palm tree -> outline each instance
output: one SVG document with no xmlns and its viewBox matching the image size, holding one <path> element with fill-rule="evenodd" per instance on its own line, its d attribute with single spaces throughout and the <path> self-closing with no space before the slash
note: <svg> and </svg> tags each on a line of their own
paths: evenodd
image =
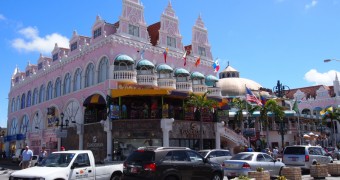
<svg viewBox="0 0 340 180">
<path fill-rule="evenodd" d="M 337 142 L 335 128 L 333 120 L 338 120 L 339 122 L 340 116 L 340 110 L 339 108 L 335 108 L 333 111 L 333 107 L 328 107 L 330 108 L 327 108 L 320 112 L 322 115 L 323 124 L 325 124 L 327 119 L 330 119 L 331 123 L 331 126 L 333 133 L 332 143 L 333 147 L 337 146 Z"/>
<path fill-rule="evenodd" d="M 282 148 L 284 148 L 284 136 L 283 121 L 285 114 L 282 106 L 278 105 L 277 101 L 273 99 L 271 99 L 267 101 L 265 105 L 266 106 L 268 111 L 272 113 L 273 117 L 272 119 L 275 121 L 276 120 L 278 120 L 280 123 L 280 128 L 281 138 Z M 269 135 L 269 134 L 267 131 L 267 139 Z M 267 130 L 268 132 L 268 127 Z M 268 121 L 267 122 L 268 124 Z"/>
<path fill-rule="evenodd" d="M 197 110 L 199 114 L 200 126 L 200 150 L 204 149 L 203 148 L 203 124 L 202 113 L 203 109 L 209 109 L 214 108 L 218 106 L 218 102 L 214 100 L 208 99 L 207 98 L 207 94 L 211 93 L 208 91 L 202 95 L 190 94 L 187 101 L 186 102 L 186 106 L 188 107 L 192 107 L 196 108 L 196 112 Z"/>
<path fill-rule="evenodd" d="M 250 106 L 246 100 L 238 98 L 233 98 L 232 102 L 232 106 L 237 109 L 236 113 L 235 114 L 235 120 L 237 123 L 238 129 L 239 127 L 242 133 L 244 129 L 244 122 L 243 124 L 244 118 L 243 111 L 248 109 L 249 106 L 250 108 Z"/>
</svg>

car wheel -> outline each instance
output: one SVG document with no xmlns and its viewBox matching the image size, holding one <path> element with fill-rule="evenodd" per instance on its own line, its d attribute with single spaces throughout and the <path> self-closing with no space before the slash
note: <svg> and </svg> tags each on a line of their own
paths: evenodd
<svg viewBox="0 0 340 180">
<path fill-rule="evenodd" d="M 340 160 L 340 155 L 338 155 L 337 158 L 337 160 Z"/>
<path fill-rule="evenodd" d="M 283 168 L 282 166 L 279 171 L 279 176 L 282 176 L 282 172 Z"/>
<path fill-rule="evenodd" d="M 218 173 L 215 173 L 213 176 L 212 180 L 222 180 L 222 179 Z"/>
<path fill-rule="evenodd" d="M 121 179 L 121 175 L 119 174 L 113 174 L 110 179 L 111 180 L 120 180 Z"/>
<path fill-rule="evenodd" d="M 179 180 L 174 176 L 169 176 L 164 179 L 166 180 Z"/>
</svg>

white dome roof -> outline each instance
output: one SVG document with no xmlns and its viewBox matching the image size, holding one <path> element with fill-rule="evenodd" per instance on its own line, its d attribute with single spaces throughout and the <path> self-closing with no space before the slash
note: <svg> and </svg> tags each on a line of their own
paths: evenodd
<svg viewBox="0 0 340 180">
<path fill-rule="evenodd" d="M 239 78 L 235 77 L 235 78 L 230 77 L 228 78 L 223 78 L 218 80 L 217 86 L 221 88 L 222 97 L 223 96 L 244 96 L 246 93 L 245 89 L 246 85 L 249 89 L 253 90 L 259 90 L 260 87 L 263 87 L 255 81 L 243 78 Z M 253 91 L 254 95 L 258 93 L 255 91 Z"/>
</svg>

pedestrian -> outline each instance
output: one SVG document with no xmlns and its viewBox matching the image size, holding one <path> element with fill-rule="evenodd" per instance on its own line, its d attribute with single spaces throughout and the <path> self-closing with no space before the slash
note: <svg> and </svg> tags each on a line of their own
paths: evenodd
<svg viewBox="0 0 340 180">
<path fill-rule="evenodd" d="M 20 164 L 21 164 L 22 169 L 26 169 L 27 168 L 30 166 L 33 155 L 32 149 L 31 151 L 29 148 L 29 146 L 25 146 L 25 149 L 22 153 L 22 160 Z"/>
<path fill-rule="evenodd" d="M 65 151 L 65 147 L 63 146 L 61 146 L 61 151 Z"/>
<path fill-rule="evenodd" d="M 278 155 L 278 151 L 279 152 L 277 147 L 276 146 L 273 150 L 273 158 L 276 159 L 277 159 Z"/>
<path fill-rule="evenodd" d="M 47 152 L 45 147 L 42 147 L 42 149 L 39 154 L 39 162 L 38 160 L 39 164 L 46 156 L 47 158 Z"/>
</svg>

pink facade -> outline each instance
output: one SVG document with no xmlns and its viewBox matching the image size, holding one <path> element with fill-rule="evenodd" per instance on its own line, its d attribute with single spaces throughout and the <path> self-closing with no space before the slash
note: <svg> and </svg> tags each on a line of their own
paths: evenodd
<svg viewBox="0 0 340 180">
<path fill-rule="evenodd" d="M 10 99 L 8 107 L 8 133 L 6 139 L 6 147 L 9 151 L 21 148 L 28 143 L 36 154 L 42 146 L 46 146 L 48 151 L 57 151 L 62 144 L 61 140 L 64 136 L 56 124 L 66 123 L 65 119 L 69 120 L 68 126 L 72 128 L 79 137 L 78 148 L 82 149 L 86 140 L 83 136 L 84 126 L 85 100 L 93 95 L 97 94 L 105 99 L 107 95 L 111 96 L 111 90 L 118 89 L 118 84 L 132 84 L 148 88 L 161 89 L 183 92 L 205 93 L 210 87 L 214 92 L 211 96 L 220 97 L 221 93 L 219 88 L 207 86 L 204 82 L 204 78 L 197 82 L 194 77 L 189 77 L 186 82 L 194 88 L 182 89 L 181 83 L 173 76 L 177 69 L 182 68 L 190 73 L 199 72 L 205 76 L 216 75 L 212 67 L 213 59 L 208 38 L 208 33 L 201 18 L 198 18 L 193 28 L 192 43 L 184 50 L 178 21 L 170 2 L 159 20 L 161 25 L 159 31 L 149 28 L 144 19 L 144 10 L 140 0 L 123 0 L 123 10 L 119 21 L 113 24 L 108 23 L 97 16 L 91 30 L 92 35 L 88 37 L 79 35 L 74 31 L 70 40 L 70 47 L 66 48 L 59 47 L 57 43 L 51 53 L 51 57 L 40 56 L 36 64 L 28 64 L 24 72 L 16 68 L 11 80 L 11 87 L 8 97 Z M 171 75 L 168 79 L 162 79 L 158 69 L 159 65 L 165 64 L 164 51 L 168 48 L 166 64 L 172 68 Z M 138 64 L 142 65 L 141 56 L 153 64 L 154 68 L 149 75 L 139 74 L 143 69 L 136 71 Z M 102 123 L 105 127 L 101 131 L 109 134 L 111 129 Z M 201 64 L 196 68 L 194 64 L 200 56 Z M 156 37 L 160 37 L 155 45 L 149 42 Z M 187 51 L 186 66 L 184 66 L 183 54 Z M 156 82 L 150 83 L 150 77 L 156 77 Z M 130 57 L 132 61 L 120 58 L 124 56 Z M 133 69 L 125 69 L 130 62 Z M 65 118 L 60 118 L 63 112 Z M 107 136 L 109 142 L 111 135 Z"/>
</svg>

